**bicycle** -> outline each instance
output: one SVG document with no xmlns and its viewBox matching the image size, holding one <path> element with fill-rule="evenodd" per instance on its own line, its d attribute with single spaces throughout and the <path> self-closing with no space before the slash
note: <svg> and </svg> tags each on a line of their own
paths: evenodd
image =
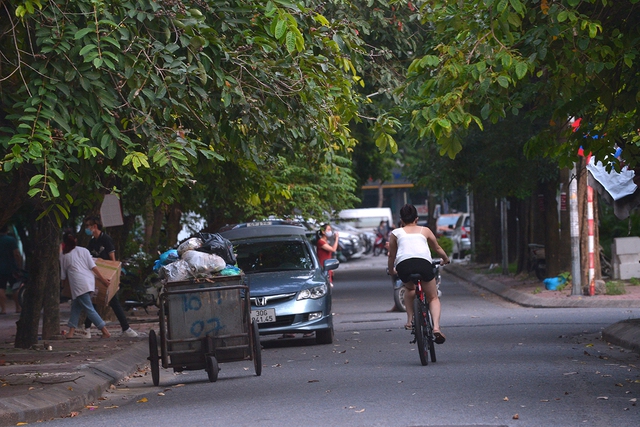
<svg viewBox="0 0 640 427">
<path fill-rule="evenodd" d="M 428 302 L 422 288 L 421 282 L 422 278 L 420 274 L 411 274 L 410 277 L 415 286 L 414 316 L 412 332 L 414 339 L 410 343 L 417 343 L 418 347 L 421 364 L 425 367 L 428 363 L 428 356 L 430 356 L 432 362 L 436 363 L 435 342 L 435 338 L 432 318 Z M 441 260 L 435 258 L 432 263 L 434 266 L 436 277 L 438 277 Z"/>
</svg>

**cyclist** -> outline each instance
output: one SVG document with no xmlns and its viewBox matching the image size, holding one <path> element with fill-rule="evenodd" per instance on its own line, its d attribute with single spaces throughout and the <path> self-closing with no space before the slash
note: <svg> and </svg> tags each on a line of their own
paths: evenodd
<svg viewBox="0 0 640 427">
<path fill-rule="evenodd" d="M 439 344 L 445 343 L 445 337 L 440 330 L 440 319 L 441 307 L 437 292 L 434 269 L 432 262 L 430 246 L 442 259 L 442 265 L 450 264 L 450 260 L 445 251 L 440 247 L 435 236 L 429 228 L 417 225 L 418 215 L 415 206 L 407 204 L 400 209 L 400 215 L 403 227 L 392 230 L 390 235 L 388 263 L 389 274 L 397 274 L 407 289 L 404 298 L 408 319 L 405 329 L 411 329 L 414 309 L 415 289 L 415 284 L 410 281 L 410 275 L 418 273 L 422 275 L 423 281 L 423 288 L 433 318 L 435 342 Z"/>
</svg>

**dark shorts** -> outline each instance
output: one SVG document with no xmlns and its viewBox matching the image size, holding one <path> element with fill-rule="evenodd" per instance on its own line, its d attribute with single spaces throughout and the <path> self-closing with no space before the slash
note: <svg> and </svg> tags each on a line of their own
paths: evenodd
<svg viewBox="0 0 640 427">
<path fill-rule="evenodd" d="M 410 274 L 421 274 L 423 282 L 429 282 L 435 278 L 435 273 L 433 264 L 425 259 L 421 258 L 410 258 L 401 262 L 396 266 L 396 270 L 400 279 L 403 283 L 410 282 Z"/>
</svg>

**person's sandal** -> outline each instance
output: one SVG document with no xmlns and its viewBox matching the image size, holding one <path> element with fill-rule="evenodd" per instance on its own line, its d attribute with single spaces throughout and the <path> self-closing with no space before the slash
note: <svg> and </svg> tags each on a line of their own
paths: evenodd
<svg viewBox="0 0 640 427">
<path fill-rule="evenodd" d="M 436 344 L 442 344 L 446 341 L 446 337 L 439 331 L 434 331 L 434 340 Z"/>
</svg>

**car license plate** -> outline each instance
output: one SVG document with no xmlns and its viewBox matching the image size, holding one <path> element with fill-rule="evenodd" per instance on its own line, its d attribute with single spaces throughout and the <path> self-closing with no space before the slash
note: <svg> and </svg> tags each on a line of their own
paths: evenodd
<svg viewBox="0 0 640 427">
<path fill-rule="evenodd" d="M 275 309 L 260 309 L 256 310 L 251 310 L 251 317 L 252 321 L 254 320 L 258 323 L 270 323 L 276 321 L 276 316 Z"/>
</svg>

